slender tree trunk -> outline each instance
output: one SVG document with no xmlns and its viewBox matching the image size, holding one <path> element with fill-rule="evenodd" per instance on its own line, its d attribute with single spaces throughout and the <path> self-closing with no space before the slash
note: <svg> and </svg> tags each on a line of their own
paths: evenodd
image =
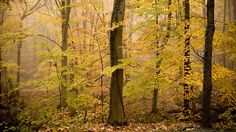
<svg viewBox="0 0 236 132">
<path fill-rule="evenodd" d="M 223 22 L 223 32 L 227 31 L 226 30 L 226 18 L 227 4 L 227 0 L 224 0 L 224 9 Z"/>
<path fill-rule="evenodd" d="M 62 52 L 65 52 L 67 50 L 68 42 L 68 33 L 69 25 L 70 9 L 71 9 L 70 4 L 70 0 L 62 0 L 61 3 L 61 7 L 62 7 L 61 11 L 62 27 L 62 44 L 61 49 L 62 47 Z M 58 107 L 65 107 L 67 106 L 66 102 L 66 98 L 67 90 L 66 91 L 67 79 L 66 71 L 67 63 L 67 56 L 63 54 L 61 62 L 62 69 L 63 69 L 61 73 L 62 79 L 62 81 L 60 89 L 60 106 Z"/>
<path fill-rule="evenodd" d="M 223 22 L 223 33 L 227 32 L 226 31 L 226 18 L 227 4 L 227 0 L 224 0 L 224 9 Z M 223 62 L 223 66 L 226 67 L 226 52 L 224 48 L 222 48 L 223 54 L 222 53 Z"/>
<path fill-rule="evenodd" d="M 17 74 L 17 79 L 16 77 L 17 81 L 16 79 L 17 85 L 18 87 L 20 83 L 20 78 L 21 64 L 21 52 L 22 44 L 22 40 L 20 40 L 19 44 L 17 46 L 17 67 L 18 65 Z M 16 93 L 17 97 L 19 95 L 19 91 L 17 89 Z"/>
<path fill-rule="evenodd" d="M 171 0 L 168 0 L 168 16 L 167 20 L 168 18 L 167 32 L 166 36 L 166 40 L 167 42 L 170 37 L 171 26 L 172 14 L 171 8 L 172 2 Z"/>
<path fill-rule="evenodd" d="M 104 112 L 104 96 L 103 81 L 103 74 L 100 79 L 100 83 L 101 93 L 101 100 L 102 112 Z M 98 43 L 99 55 L 100 58 L 101 72 L 105 71 L 104 70 L 104 64 L 102 54 L 101 46 L 99 42 Z M 104 123 L 104 114 L 102 114 L 102 123 Z"/>
<path fill-rule="evenodd" d="M 206 0 L 202 0 L 203 5 L 202 14 L 203 12 L 203 17 L 207 16 L 206 15 L 206 7 L 205 3 L 206 5 Z"/>
<path fill-rule="evenodd" d="M 191 70 L 190 53 L 190 5 L 189 0 L 185 0 L 184 3 L 185 21 L 185 39 L 184 56 L 184 81 L 183 85 L 184 89 L 184 108 L 183 112 L 185 116 L 186 120 L 189 116 L 191 111 L 190 108 L 190 102 L 191 96 L 190 98 L 191 92 L 190 94 L 192 85 L 190 84 L 189 83 L 190 74 Z"/>
<path fill-rule="evenodd" d="M 17 46 L 17 66 L 18 66 L 17 70 L 17 74 L 16 79 L 17 85 L 18 87 L 20 83 L 20 79 L 21 65 L 21 57 L 22 43 L 23 42 L 21 37 Z M 22 22 L 24 20 L 21 20 L 20 24 L 20 28 L 22 28 L 23 27 Z M 16 91 L 16 96 L 19 96 L 19 90 Z"/>
<path fill-rule="evenodd" d="M 84 11 L 82 13 L 83 18 L 84 16 L 83 21 L 83 33 L 84 31 L 83 36 L 83 47 L 82 45 L 83 49 L 83 53 L 86 54 L 87 48 L 86 38 L 87 24 L 86 15 L 87 17 L 87 11 L 86 13 L 85 9 L 83 9 Z"/>
<path fill-rule="evenodd" d="M 205 36 L 205 43 L 204 60 L 203 85 L 203 100 L 202 121 L 202 127 L 206 128 L 210 128 L 212 127 L 211 120 L 211 102 L 212 84 L 212 46 L 215 29 L 214 15 L 215 1 L 213 0 L 207 0 L 207 24 Z"/>
<path fill-rule="evenodd" d="M 160 68 L 161 60 L 158 59 L 160 56 L 160 49 L 161 47 L 159 43 L 159 38 L 158 34 L 159 30 L 158 26 L 159 24 L 159 14 L 156 9 L 156 24 L 157 28 L 156 32 L 157 30 L 156 41 L 156 59 L 157 57 L 158 62 L 156 62 L 156 69 L 158 70 L 155 74 L 155 75 L 157 78 L 160 72 L 159 69 Z M 158 111 L 157 105 L 158 95 L 158 79 L 154 80 L 156 81 L 155 84 L 155 88 L 153 90 L 152 105 L 152 109 L 151 113 L 152 113 L 156 114 Z M 155 4 L 157 7 L 158 1 L 158 0 L 155 0 Z"/>
<path fill-rule="evenodd" d="M 122 93 L 123 89 L 123 69 L 117 69 L 112 73 L 110 91 L 110 106 L 108 119 L 108 123 L 115 126 L 118 125 L 126 125 L 127 123 L 125 119 L 125 115 L 124 110 Z M 111 66 L 113 66 L 118 65 L 119 61 L 123 58 L 122 47 L 122 39 L 123 29 L 123 25 L 120 25 L 120 26 L 110 31 L 110 58 Z M 115 0 L 114 3 L 111 24 L 112 28 L 115 24 L 122 22 L 123 22 L 124 18 L 125 10 L 125 0 Z"/>
<path fill-rule="evenodd" d="M 82 19 L 83 31 L 83 39 L 82 46 L 81 51 L 82 49 L 82 54 L 86 54 L 87 48 L 87 41 L 86 43 L 87 39 L 86 36 L 87 32 L 86 34 L 87 30 L 87 17 L 86 19 L 88 12 L 87 14 L 86 7 L 86 2 L 85 1 L 87 0 L 82 0 L 82 13 L 83 21 Z M 87 76 L 88 78 L 88 75 Z"/>
<path fill-rule="evenodd" d="M 105 100 L 104 93 L 104 88 L 103 84 L 104 84 L 103 76 L 101 76 L 100 80 L 101 94 L 101 99 L 102 113 L 103 113 L 104 113 L 104 105 L 105 101 L 104 98 Z M 105 71 L 104 70 L 104 61 L 102 55 L 103 55 L 102 53 L 101 44 L 102 43 L 98 42 L 99 56 L 100 58 L 101 72 Z M 106 122 L 104 120 L 104 114 L 103 114 L 102 115 L 101 119 L 102 123 Z M 102 17 L 104 21 L 105 19 L 105 13 L 102 13 Z M 102 2 L 102 9 L 104 12 L 104 2 Z M 106 23 L 101 24 L 105 27 L 106 27 Z"/>
</svg>

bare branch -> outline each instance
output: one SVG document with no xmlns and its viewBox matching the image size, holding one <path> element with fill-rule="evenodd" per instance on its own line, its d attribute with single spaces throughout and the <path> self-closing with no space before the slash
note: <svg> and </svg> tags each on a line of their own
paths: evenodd
<svg viewBox="0 0 236 132">
<path fill-rule="evenodd" d="M 106 23 L 102 18 L 98 12 L 97 8 L 95 6 L 91 1 L 92 0 L 89 0 L 90 4 L 92 5 L 98 16 L 101 22 Z"/>
<path fill-rule="evenodd" d="M 198 53 L 196 51 L 194 47 L 190 44 L 190 45 L 193 50 L 195 54 L 203 60 L 206 59 Z"/>
<path fill-rule="evenodd" d="M 41 34 L 37 34 L 34 36 L 37 36 L 42 37 L 52 42 L 58 46 L 58 47 L 62 48 L 61 45 L 54 40 L 47 36 Z"/>
<path fill-rule="evenodd" d="M 27 8 L 26 9 L 21 17 L 21 21 L 22 20 L 34 13 L 35 11 L 43 7 L 44 5 L 45 7 L 45 3 L 42 5 L 40 4 L 41 0 L 39 0 L 34 4 L 35 5 L 28 10 Z M 29 7 L 27 5 L 26 3 L 26 7 L 27 7 Z"/>
<path fill-rule="evenodd" d="M 35 9 L 35 7 L 36 9 L 39 4 L 40 4 L 41 0 L 37 0 L 37 1 L 34 6 L 29 9 L 29 11 L 31 11 Z"/>
</svg>

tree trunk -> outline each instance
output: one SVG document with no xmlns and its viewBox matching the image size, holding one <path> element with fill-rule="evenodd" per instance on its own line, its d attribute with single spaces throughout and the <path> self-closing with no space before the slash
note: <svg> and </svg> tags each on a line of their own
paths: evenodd
<svg viewBox="0 0 236 132">
<path fill-rule="evenodd" d="M 3 62 L 2 57 L 2 47 L 3 45 L 0 41 L 0 105 L 2 102 L 2 96 L 3 92 L 2 79 L 3 74 L 2 73 L 3 68 L 2 67 L 2 62 L 3 64 L 2 60 Z M 5 15 L 5 6 L 4 8 L 5 4 L 2 0 L 0 3 L 1 4 L 0 7 L 0 27 L 3 25 L 4 21 L 5 17 L 4 19 Z M 2 31 L 0 31 L 0 34 L 2 34 Z"/>
<path fill-rule="evenodd" d="M 69 25 L 70 9 L 71 9 L 70 4 L 70 0 L 62 0 L 61 3 L 62 10 L 61 11 L 62 27 L 62 44 L 61 49 L 62 47 L 62 52 L 65 52 L 67 50 L 68 40 L 68 33 Z M 66 101 L 66 93 L 67 77 L 66 73 L 67 61 L 67 56 L 63 54 L 61 62 L 62 70 L 61 74 L 62 80 L 61 86 L 60 89 L 60 102 L 59 106 L 60 108 L 65 107 L 67 106 Z"/>
<path fill-rule="evenodd" d="M 224 13 L 223 18 L 223 33 L 227 32 L 226 31 L 226 18 L 227 4 L 227 0 L 224 0 L 224 11 L 223 15 Z M 224 48 L 222 48 L 223 53 L 222 56 L 222 60 L 223 58 L 222 62 L 223 60 L 222 64 L 225 68 L 226 66 L 226 52 Z"/>
<path fill-rule="evenodd" d="M 168 19 L 167 17 L 168 21 L 167 30 L 166 38 L 166 42 L 169 40 L 170 36 L 171 27 L 171 23 L 172 17 L 171 19 L 172 15 L 171 7 L 172 1 L 170 0 L 168 0 Z"/>
<path fill-rule="evenodd" d="M 108 119 L 108 123 L 114 126 L 119 125 L 126 125 L 127 123 L 125 119 L 125 115 L 124 110 L 122 93 L 123 87 L 123 69 L 116 69 L 112 74 L 111 80 L 110 91 L 110 106 Z M 113 66 L 118 65 L 119 61 L 123 58 L 122 47 L 122 39 L 123 29 L 123 25 L 120 25 L 120 26 L 110 31 L 110 58 L 111 66 Z M 125 10 L 125 0 L 115 0 L 114 3 L 111 24 L 112 28 L 115 24 L 122 22 L 123 22 L 124 18 Z"/>
<path fill-rule="evenodd" d="M 184 89 L 184 105 L 183 114 L 185 115 L 185 119 L 187 119 L 189 116 L 191 111 L 190 108 L 190 102 L 191 96 L 190 98 L 191 92 L 190 94 L 192 85 L 189 83 L 190 74 L 191 70 L 190 53 L 190 5 L 189 0 L 185 0 L 184 3 L 185 21 L 185 39 L 184 56 L 184 81 L 183 85 Z"/>
<path fill-rule="evenodd" d="M 86 37 L 87 23 L 86 16 L 87 18 L 87 11 L 86 13 L 85 9 L 83 9 L 84 11 L 82 13 L 83 18 L 84 16 L 83 21 L 83 33 L 84 31 L 83 36 L 83 45 L 82 43 L 83 47 L 82 45 L 83 49 L 83 53 L 86 54 L 87 48 Z"/>
<path fill-rule="evenodd" d="M 156 114 L 158 111 L 157 105 L 158 95 L 158 79 L 154 80 L 156 81 L 155 84 L 155 88 L 153 90 L 152 105 L 152 109 L 151 113 L 152 113 Z M 160 53 L 161 47 L 159 43 L 159 37 L 157 33 L 156 38 L 156 57 L 158 61 L 157 63 L 156 61 L 156 65 L 157 73 L 156 71 L 155 75 L 157 78 L 160 72 L 159 69 L 160 68 L 161 60 L 158 60 Z M 156 22 L 157 30 L 156 30 L 158 34 L 159 30 L 158 26 L 159 24 L 159 13 L 157 12 L 157 8 L 156 11 Z M 157 7 L 158 1 L 158 0 L 155 0 L 155 4 Z"/>
<path fill-rule="evenodd" d="M 228 0 L 227 5 L 228 3 L 227 7 L 228 5 L 228 19 L 229 23 L 232 23 L 232 10 L 231 6 L 233 5 L 232 2 L 232 0 Z M 234 1 L 235 0 L 233 0 L 233 1 Z"/>
<path fill-rule="evenodd" d="M 0 48 L 0 106 L 2 102 L 2 96 L 3 92 L 2 87 L 3 89 L 2 84 L 2 48 Z"/>
<path fill-rule="evenodd" d="M 156 88 L 154 88 L 153 91 L 152 106 L 152 110 L 151 113 L 156 114 L 158 111 L 157 105 L 158 93 L 158 89 Z"/>
<path fill-rule="evenodd" d="M 206 0 L 202 0 L 203 5 L 202 14 L 203 12 L 203 17 L 207 16 L 206 15 L 206 5 L 205 7 Z"/>
<path fill-rule="evenodd" d="M 224 0 L 224 9 L 223 22 L 223 32 L 227 31 L 226 30 L 226 16 L 227 4 L 227 0 Z M 230 11 L 229 10 L 229 12 L 230 12 Z"/>
<path fill-rule="evenodd" d="M 20 40 L 19 44 L 17 46 L 17 67 L 18 65 L 17 72 L 17 79 L 16 77 L 17 81 L 16 79 L 17 85 L 18 87 L 20 83 L 20 78 L 21 64 L 21 54 L 22 44 L 22 40 Z M 16 93 L 17 97 L 19 95 L 19 91 L 17 89 Z"/>
<path fill-rule="evenodd" d="M 21 65 L 21 55 L 22 43 L 22 39 L 21 37 L 17 46 L 17 68 L 18 66 L 17 71 L 17 76 L 16 79 L 17 85 L 18 87 L 20 83 L 20 79 Z M 16 91 L 16 96 L 19 96 L 19 90 Z M 23 26 L 21 21 L 20 25 L 20 28 L 24 27 Z M 24 20 L 20 20 L 22 21 Z"/>
<path fill-rule="evenodd" d="M 207 3 L 207 25 L 205 35 L 205 43 L 204 60 L 203 85 L 203 94 L 202 107 L 203 105 L 202 114 L 202 127 L 206 128 L 210 128 L 212 127 L 211 120 L 211 112 L 210 114 L 211 108 L 211 102 L 212 84 L 212 46 L 215 29 L 214 14 L 215 3 L 214 0 L 208 0 Z"/>
<path fill-rule="evenodd" d="M 234 21 L 234 25 L 236 25 L 236 0 L 233 0 L 233 15 L 234 19 L 233 17 Z"/>
</svg>

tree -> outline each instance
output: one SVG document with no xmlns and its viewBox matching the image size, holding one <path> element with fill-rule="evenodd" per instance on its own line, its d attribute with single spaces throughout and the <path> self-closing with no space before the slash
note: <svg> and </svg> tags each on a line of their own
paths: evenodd
<svg viewBox="0 0 236 132">
<path fill-rule="evenodd" d="M 191 87 L 192 87 L 190 83 L 189 82 L 190 74 L 191 70 L 190 53 L 190 5 L 189 0 L 185 0 L 184 3 L 184 8 L 185 16 L 184 14 L 185 24 L 185 28 L 184 34 L 185 38 L 184 55 L 184 81 L 183 85 L 184 89 L 184 108 L 183 112 L 185 116 L 187 119 L 190 114 L 190 98 Z"/>
<path fill-rule="evenodd" d="M 215 29 L 214 14 L 215 1 L 213 0 L 207 0 L 207 25 L 205 33 L 205 41 L 204 58 L 204 62 L 203 80 L 203 93 L 202 108 L 203 106 L 202 113 L 202 127 L 206 128 L 210 128 L 212 127 L 211 120 L 211 112 L 210 114 L 211 108 L 211 102 L 212 84 L 212 46 Z"/>
<path fill-rule="evenodd" d="M 68 33 L 69 25 L 70 11 L 71 9 L 70 4 L 71 0 L 62 0 L 59 2 L 56 0 L 56 3 L 61 5 L 60 6 L 61 10 L 60 9 L 62 24 L 62 32 L 61 30 L 62 39 L 61 48 L 62 52 L 65 52 L 67 50 L 68 44 Z M 61 75 L 62 79 L 60 89 L 60 101 L 59 108 L 67 107 L 66 106 L 66 91 L 67 79 L 66 70 L 65 70 L 67 66 L 67 56 L 65 55 L 63 55 L 61 60 L 61 64 L 63 71 L 62 69 Z"/>
<path fill-rule="evenodd" d="M 111 21 L 111 25 L 113 28 L 113 26 L 118 24 L 118 27 L 110 31 L 110 59 L 111 65 L 112 67 L 118 65 L 120 60 L 123 58 L 122 47 L 122 41 L 123 27 L 122 22 L 124 21 L 125 7 L 125 0 L 115 0 L 114 3 Z M 123 69 L 116 69 L 112 74 L 110 88 L 110 106 L 108 119 L 108 123 L 115 126 L 118 125 L 126 125 L 127 123 L 125 119 L 125 115 L 124 110 L 122 93 L 123 87 Z"/>
<path fill-rule="evenodd" d="M 40 9 L 40 8 L 45 5 L 42 5 L 40 4 L 41 0 L 37 0 L 35 4 L 33 6 L 29 6 L 29 2 L 27 1 L 14 1 L 15 4 L 18 11 L 18 15 L 20 16 L 20 28 L 23 28 L 23 23 L 26 18 L 33 14 L 36 10 Z M 19 85 L 21 78 L 20 79 L 21 63 L 21 53 L 23 41 L 23 38 L 21 38 L 20 37 L 19 42 L 17 45 L 17 65 L 18 67 L 17 71 L 16 80 L 17 85 Z M 19 90 L 17 90 L 17 96 L 19 96 Z"/>
<path fill-rule="evenodd" d="M 202 10 L 203 17 L 207 16 L 206 15 L 206 7 L 205 6 L 206 0 L 202 0 L 203 7 Z"/>
<path fill-rule="evenodd" d="M 167 28 L 166 41 L 166 43 L 169 39 L 170 37 L 171 26 L 172 14 L 171 8 L 172 2 L 172 0 L 168 0 L 168 18 L 167 16 L 168 21 L 167 24 L 168 22 Z"/>
<path fill-rule="evenodd" d="M 152 105 L 152 109 L 151 113 L 157 113 L 158 111 L 157 105 L 158 93 L 158 89 L 157 84 L 158 86 L 157 82 L 158 84 L 158 79 L 156 79 L 155 86 L 155 88 L 153 90 Z M 160 54 L 160 50 L 159 52 L 160 48 L 159 39 L 158 33 L 156 36 L 156 49 L 157 47 L 156 56 L 157 58 L 161 56 L 159 56 Z M 159 61 L 157 62 L 156 63 L 156 67 L 158 71 L 154 74 L 156 74 L 156 78 L 158 77 L 158 75 L 160 72 L 159 67 L 160 69 L 161 60 L 156 59 Z M 159 22 L 159 13 L 157 13 L 157 8 L 156 11 L 156 26 L 158 26 Z M 155 0 L 155 6 L 157 6 L 158 2 L 159 1 Z M 158 27 L 157 29 L 157 32 L 159 31 Z"/>
<path fill-rule="evenodd" d="M 234 19 L 233 17 L 234 21 L 234 25 L 236 25 L 236 1 L 234 0 L 233 1 L 233 15 Z"/>
<path fill-rule="evenodd" d="M 9 0 L 1 0 L 0 3 L 0 28 L 3 24 L 5 19 L 6 10 L 9 3 Z M 1 41 L 0 43 L 0 104 L 1 104 L 3 91 L 2 88 L 3 90 L 2 81 L 3 71 L 2 62 L 3 64 L 2 54 L 3 50 L 2 52 L 2 47 L 3 45 Z M 0 34 L 2 34 L 2 31 L 0 31 Z"/>
<path fill-rule="evenodd" d="M 158 79 L 158 75 L 159 75 L 161 71 L 160 72 L 160 68 L 162 60 L 162 59 L 160 55 L 164 47 L 164 45 L 159 42 L 160 36 L 158 36 L 159 29 L 158 24 L 159 26 L 159 13 L 157 13 L 157 7 L 156 9 L 156 23 L 155 23 L 157 27 L 156 44 L 156 59 L 157 57 L 156 67 L 157 71 L 155 72 L 156 80 L 155 85 L 156 85 L 154 89 L 153 90 L 152 105 L 152 109 L 151 113 L 157 113 L 158 109 L 157 107 L 158 91 L 158 86 L 159 84 Z M 167 32 L 165 36 L 164 41 L 165 44 L 168 43 L 170 37 L 171 27 L 172 12 L 171 9 L 172 1 L 170 0 L 168 0 L 168 7 L 167 24 Z M 158 0 L 155 0 L 155 6 L 157 6 L 158 2 Z"/>
</svg>

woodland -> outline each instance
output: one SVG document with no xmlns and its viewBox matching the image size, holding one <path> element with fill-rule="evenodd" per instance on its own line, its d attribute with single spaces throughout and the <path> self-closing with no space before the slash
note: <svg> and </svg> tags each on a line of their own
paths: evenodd
<svg viewBox="0 0 236 132">
<path fill-rule="evenodd" d="M 51 132 L 55 131 L 62 132 L 78 132 L 82 131 L 95 132 L 143 132 L 174 131 L 236 131 L 236 0 L 0 0 L 0 132 L 30 132 L 39 131 Z"/>
</svg>

